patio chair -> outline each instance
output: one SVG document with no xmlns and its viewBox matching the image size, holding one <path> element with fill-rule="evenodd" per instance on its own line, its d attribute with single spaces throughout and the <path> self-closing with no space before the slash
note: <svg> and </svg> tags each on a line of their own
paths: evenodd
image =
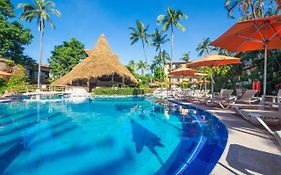
<svg viewBox="0 0 281 175">
<path fill-rule="evenodd" d="M 258 124 L 263 126 L 267 131 L 275 137 L 280 145 L 281 145 L 281 130 L 277 131 L 272 131 L 268 125 L 280 125 L 281 123 L 281 112 L 279 111 L 261 110 L 245 109 L 241 109 L 240 111 L 242 116 L 247 120 L 254 124 Z"/>
<path fill-rule="evenodd" d="M 207 101 L 207 104 L 217 104 L 223 108 L 224 108 L 224 103 L 229 103 L 230 100 L 234 98 L 231 96 L 233 92 L 233 90 L 226 90 L 228 89 L 224 90 L 222 94 L 220 95 L 222 96 L 214 97 L 213 97 Z"/>
<path fill-rule="evenodd" d="M 228 89 L 221 89 L 221 92 L 220 90 L 219 94 L 212 96 L 214 95 L 207 95 L 201 98 L 198 98 L 199 102 L 203 104 L 207 104 L 208 101 L 213 98 L 213 99 L 216 98 L 223 98 L 224 92 Z"/>
<path fill-rule="evenodd" d="M 229 109 L 230 107 L 235 108 L 239 108 L 239 107 L 244 105 L 245 104 L 253 105 L 251 104 L 258 101 L 258 99 L 253 97 L 256 95 L 257 91 L 258 90 L 248 90 L 239 98 L 234 98 L 229 101 L 225 102 L 227 103 L 222 103 L 222 105 L 221 105 L 223 109 Z"/>
</svg>

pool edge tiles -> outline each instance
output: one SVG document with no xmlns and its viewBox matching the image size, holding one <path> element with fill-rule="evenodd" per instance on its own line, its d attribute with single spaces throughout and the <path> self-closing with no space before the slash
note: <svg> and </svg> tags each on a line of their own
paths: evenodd
<svg viewBox="0 0 281 175">
<path fill-rule="evenodd" d="M 220 131 L 219 133 L 221 137 L 220 137 L 222 144 L 220 149 L 216 151 L 214 155 L 216 155 L 212 158 L 212 162 L 209 158 L 209 163 L 204 172 L 200 171 L 203 169 L 197 167 L 200 163 L 200 159 L 196 156 L 201 156 L 205 154 L 206 156 L 206 153 L 214 151 L 214 149 L 208 149 L 208 145 L 202 145 L 198 144 L 199 152 L 192 154 L 197 157 L 189 157 L 189 159 L 187 160 L 194 159 L 193 161 L 188 162 L 181 167 L 177 172 L 176 174 L 210 174 L 214 168 L 221 157 L 225 149 L 228 139 L 228 132 L 227 128 L 223 122 L 217 117 L 214 114 L 207 111 L 201 108 L 194 104 L 185 104 L 179 101 L 175 100 L 169 100 L 169 101 L 178 105 L 180 105 L 185 108 L 192 109 L 203 112 L 211 117 L 218 122 L 220 127 L 218 131 Z"/>
</svg>

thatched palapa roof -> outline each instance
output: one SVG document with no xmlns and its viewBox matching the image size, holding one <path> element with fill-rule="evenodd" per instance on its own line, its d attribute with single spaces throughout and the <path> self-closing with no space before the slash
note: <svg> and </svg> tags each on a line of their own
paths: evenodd
<svg viewBox="0 0 281 175">
<path fill-rule="evenodd" d="M 89 80 L 96 79 L 100 77 L 108 76 L 117 75 L 123 78 L 127 84 L 137 84 L 137 81 L 130 71 L 123 65 L 120 62 L 117 55 L 113 53 L 103 33 L 99 38 L 94 49 L 92 50 L 85 50 L 88 57 L 78 64 L 68 73 L 64 76 L 52 83 L 52 85 L 71 85 L 74 81 L 81 80 Z"/>
</svg>

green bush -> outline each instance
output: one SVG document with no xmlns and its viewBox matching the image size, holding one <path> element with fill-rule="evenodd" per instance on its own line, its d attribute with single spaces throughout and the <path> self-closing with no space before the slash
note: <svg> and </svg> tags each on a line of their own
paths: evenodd
<svg viewBox="0 0 281 175">
<path fill-rule="evenodd" d="M 140 95 L 150 93 L 152 92 L 152 89 L 147 88 L 143 89 L 137 88 L 117 88 L 119 89 L 111 88 L 99 88 L 97 89 L 93 89 L 92 92 L 93 95 L 97 95 L 112 96 L 129 95 Z"/>
</svg>

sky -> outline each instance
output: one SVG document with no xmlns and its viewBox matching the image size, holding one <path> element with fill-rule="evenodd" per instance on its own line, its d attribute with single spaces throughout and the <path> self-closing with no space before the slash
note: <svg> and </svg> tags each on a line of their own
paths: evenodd
<svg viewBox="0 0 281 175">
<path fill-rule="evenodd" d="M 141 20 L 145 25 L 149 24 L 149 33 L 153 32 L 155 28 L 162 29 L 157 24 L 157 17 L 161 14 L 165 14 L 168 7 L 182 10 L 189 18 L 180 22 L 186 27 L 186 32 L 175 29 L 174 46 L 174 61 L 178 61 L 181 56 L 186 52 L 190 52 L 192 61 L 199 58 L 196 48 L 203 39 L 209 37 L 212 41 L 221 35 L 237 21 L 228 17 L 224 5 L 224 0 L 205 0 L 201 1 L 197 0 L 124 0 L 51 0 L 56 3 L 56 7 L 61 13 L 62 17 L 51 16 L 57 29 L 53 30 L 47 23 L 45 30 L 43 42 L 43 63 L 48 63 L 48 59 L 55 46 L 63 43 L 63 41 L 68 41 L 73 37 L 77 39 L 84 44 L 86 49 L 92 49 L 95 45 L 97 40 L 101 34 L 105 35 L 114 53 L 118 54 L 120 60 L 123 64 L 127 64 L 130 59 L 139 60 L 145 60 L 142 48 L 141 42 L 131 45 L 129 37 L 130 31 L 127 27 L 131 26 L 135 27 L 135 20 Z M 31 24 L 24 21 L 20 21 L 25 27 L 30 28 L 34 38 L 31 44 L 26 47 L 25 53 L 36 60 L 38 60 L 39 54 L 39 33 L 35 19 Z M 148 56 L 150 62 L 156 54 L 155 48 L 152 45 L 145 48 Z M 19 3 L 33 3 L 33 0 L 11 0 L 15 7 Z M 170 54 L 170 42 L 168 42 L 162 47 Z M 18 20 L 22 9 L 15 9 Z M 170 34 L 168 30 L 167 34 Z"/>
</svg>

